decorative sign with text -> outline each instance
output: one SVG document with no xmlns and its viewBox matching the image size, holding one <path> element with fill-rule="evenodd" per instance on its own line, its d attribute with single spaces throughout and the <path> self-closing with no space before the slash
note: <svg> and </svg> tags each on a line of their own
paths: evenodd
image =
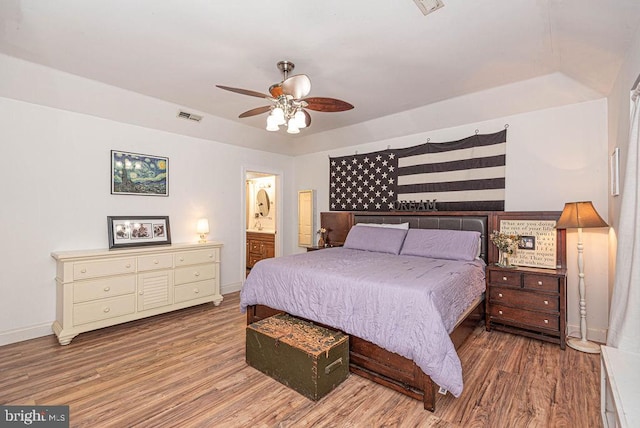
<svg viewBox="0 0 640 428">
<path fill-rule="evenodd" d="M 556 269 L 557 258 L 556 241 L 557 232 L 555 228 L 556 220 L 500 220 L 500 231 L 504 233 L 515 234 L 522 236 L 522 242 L 514 254 L 510 258 L 510 262 L 515 265 Z"/>
</svg>

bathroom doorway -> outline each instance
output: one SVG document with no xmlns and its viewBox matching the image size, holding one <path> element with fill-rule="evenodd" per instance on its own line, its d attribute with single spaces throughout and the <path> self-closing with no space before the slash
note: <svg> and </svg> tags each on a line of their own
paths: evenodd
<svg viewBox="0 0 640 428">
<path fill-rule="evenodd" d="M 282 206 L 280 199 L 280 175 L 276 173 L 252 170 L 245 170 L 244 175 L 244 202 L 245 224 L 243 237 L 246 250 L 244 256 L 244 276 L 248 275 L 255 264 L 263 259 L 274 257 L 281 254 L 281 243 L 278 235 Z"/>
</svg>

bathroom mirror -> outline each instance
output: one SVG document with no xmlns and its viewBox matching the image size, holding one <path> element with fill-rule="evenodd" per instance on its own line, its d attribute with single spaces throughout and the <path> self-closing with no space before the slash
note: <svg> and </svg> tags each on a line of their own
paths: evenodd
<svg viewBox="0 0 640 428">
<path fill-rule="evenodd" d="M 260 189 L 257 193 L 257 210 L 260 215 L 264 217 L 268 215 L 270 210 L 270 202 L 268 194 L 265 189 Z"/>
</svg>

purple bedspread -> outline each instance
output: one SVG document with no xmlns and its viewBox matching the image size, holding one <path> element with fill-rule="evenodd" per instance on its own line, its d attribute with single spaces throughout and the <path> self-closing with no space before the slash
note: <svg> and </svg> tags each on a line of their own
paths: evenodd
<svg viewBox="0 0 640 428">
<path fill-rule="evenodd" d="M 331 326 L 375 344 L 412 360 L 438 385 L 448 390 L 457 398 L 463 390 L 462 370 L 459 358 L 448 335 L 454 328 L 458 318 L 485 289 L 483 260 L 457 261 L 411 256 L 394 255 L 343 248 L 331 248 L 313 252 L 263 260 L 254 265 L 241 290 L 241 309 L 244 313 L 248 305 L 262 304 L 288 313 Z"/>
</svg>

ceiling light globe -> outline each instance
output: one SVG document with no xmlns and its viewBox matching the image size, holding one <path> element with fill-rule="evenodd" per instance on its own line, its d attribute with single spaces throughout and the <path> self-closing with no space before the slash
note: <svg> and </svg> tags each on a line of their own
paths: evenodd
<svg viewBox="0 0 640 428">
<path fill-rule="evenodd" d="M 275 118 L 271 116 L 268 116 L 267 119 L 267 123 L 266 130 L 271 131 L 278 131 L 279 129 L 279 127 L 277 123 Z"/>
<path fill-rule="evenodd" d="M 288 123 L 288 127 L 287 132 L 291 134 L 297 134 L 300 132 L 298 127 L 296 126 L 295 121 L 296 120 L 290 120 Z"/>
<path fill-rule="evenodd" d="M 299 110 L 295 113 L 294 118 L 297 127 L 300 128 L 304 128 L 307 126 L 306 123 L 306 117 L 302 110 Z"/>
<path fill-rule="evenodd" d="M 281 107 L 277 107 L 272 110 L 271 115 L 275 120 L 277 125 L 281 125 L 285 124 L 286 120 L 285 121 L 284 111 Z"/>
</svg>

